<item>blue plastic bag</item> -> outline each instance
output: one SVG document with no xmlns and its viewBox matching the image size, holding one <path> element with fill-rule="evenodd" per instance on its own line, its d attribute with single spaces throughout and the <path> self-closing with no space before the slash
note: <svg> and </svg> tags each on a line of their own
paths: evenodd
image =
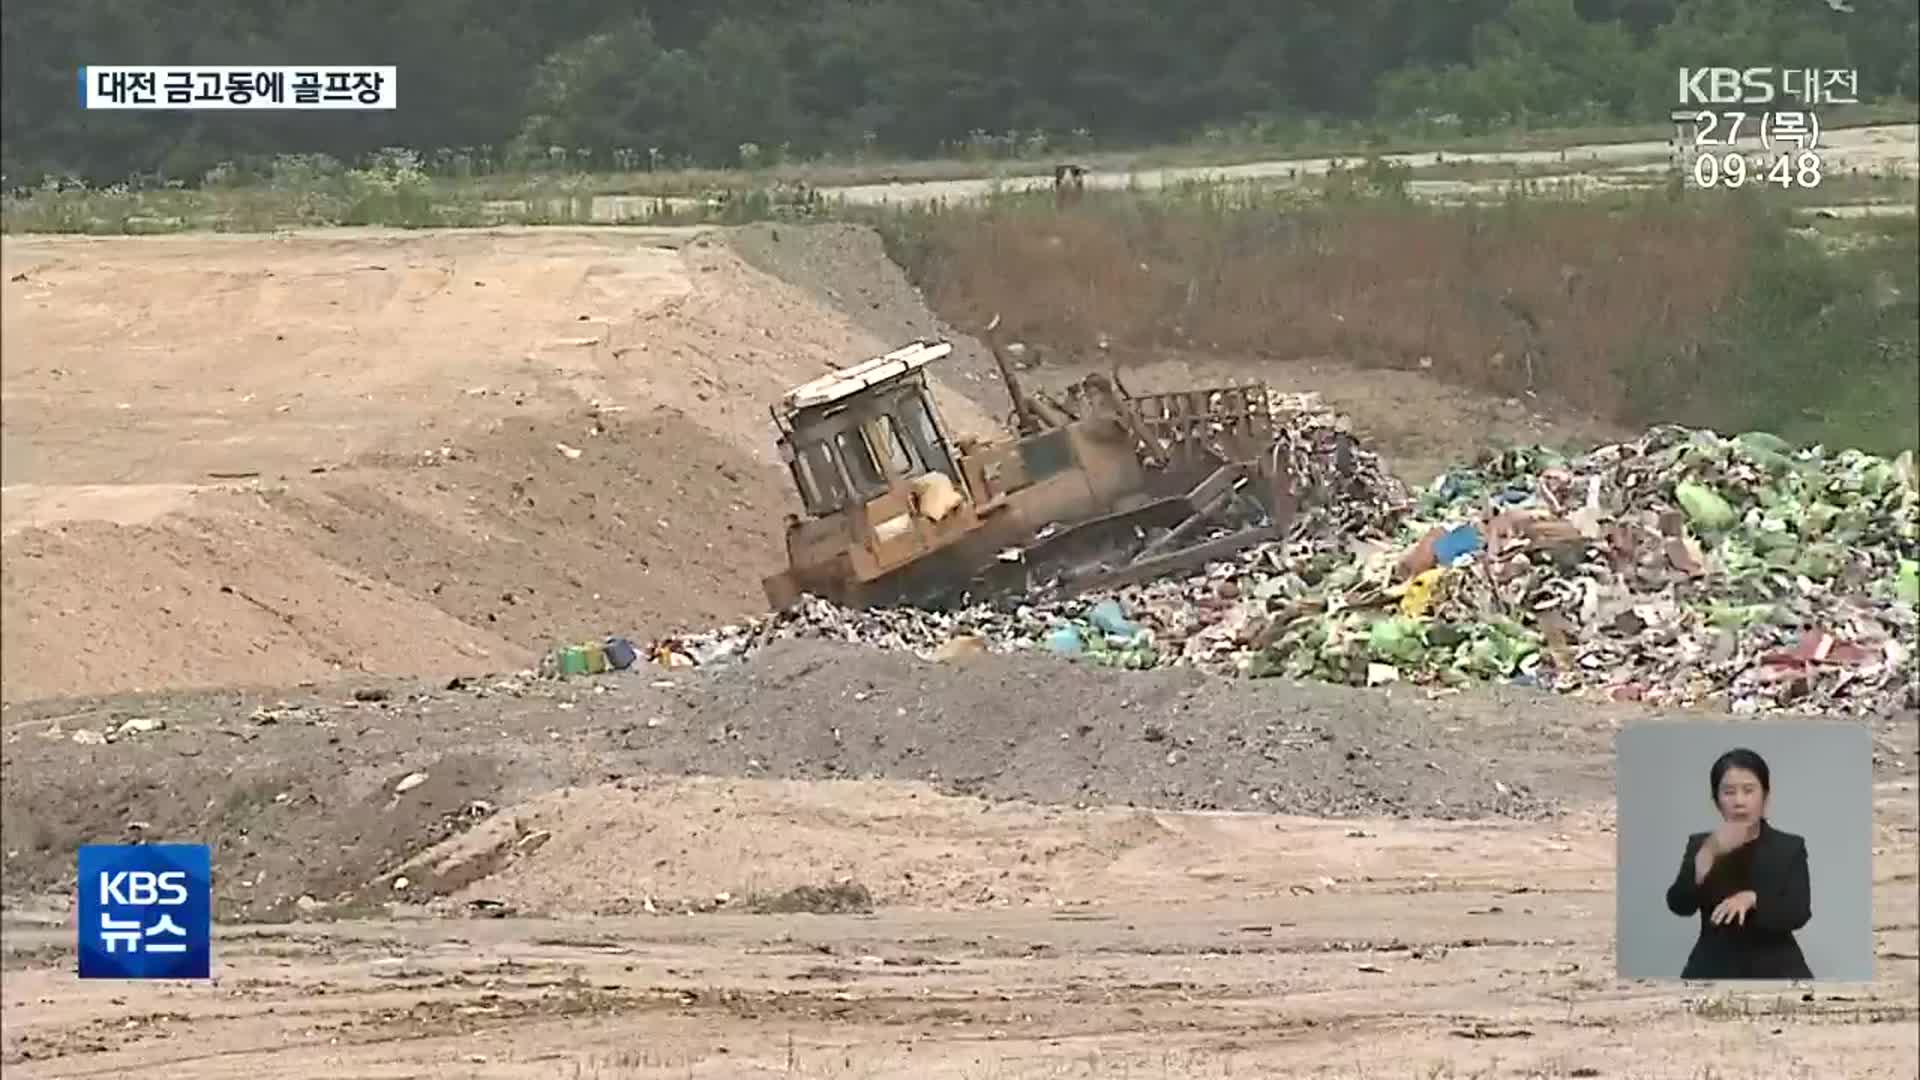
<svg viewBox="0 0 1920 1080">
<path fill-rule="evenodd" d="M 1126 617 L 1124 610 L 1117 600 L 1109 598 L 1101 601 L 1095 605 L 1089 614 L 1088 619 L 1094 627 L 1109 637 L 1130 640 L 1137 636 L 1140 628 Z"/>
<path fill-rule="evenodd" d="M 1463 524 L 1450 529 L 1435 541 L 1433 551 L 1437 564 L 1444 566 L 1450 564 L 1456 559 L 1481 549 L 1483 545 L 1483 539 L 1478 529 L 1473 524 Z"/>
<path fill-rule="evenodd" d="M 1070 625 L 1063 625 L 1055 628 L 1049 632 L 1044 640 L 1047 648 L 1055 654 L 1070 656 L 1080 655 L 1084 650 L 1084 643 L 1078 630 Z"/>
<path fill-rule="evenodd" d="M 608 637 L 604 644 L 604 651 L 609 667 L 614 670 L 627 670 L 637 659 L 637 650 L 629 640 L 622 637 Z"/>
</svg>

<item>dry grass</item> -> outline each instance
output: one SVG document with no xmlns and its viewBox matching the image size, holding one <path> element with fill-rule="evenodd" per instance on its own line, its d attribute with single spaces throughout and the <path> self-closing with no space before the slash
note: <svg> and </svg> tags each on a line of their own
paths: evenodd
<svg viewBox="0 0 1920 1080">
<path fill-rule="evenodd" d="M 857 882 L 842 881 L 822 886 L 807 885 L 790 888 L 778 893 L 756 893 L 749 895 L 746 905 L 748 910 L 764 914 L 789 914 L 798 913 L 827 914 L 872 912 L 875 902 L 867 888 Z"/>
<path fill-rule="evenodd" d="M 1197 184 L 1158 192 L 1088 192 L 1078 205 L 1058 209 L 1048 195 L 1001 195 L 982 204 L 858 214 L 880 227 L 892 253 L 949 323 L 976 332 L 998 312 L 1007 338 L 1086 358 L 1105 344 L 1118 359 L 1168 349 L 1275 360 L 1336 358 L 1363 364 L 1424 370 L 1453 383 L 1509 396 L 1531 394 L 1628 425 L 1670 422 L 1728 430 L 1769 430 L 1785 438 L 1891 455 L 1920 445 L 1919 267 L 1914 217 L 1819 222 L 1770 192 L 1681 192 L 1672 186 L 1589 197 L 1510 191 L 1490 203 L 1447 207 L 1408 197 L 1412 172 L 1373 161 L 1293 190 Z"/>
<path fill-rule="evenodd" d="M 1749 232 L 1739 212 L 1721 202 L 1666 206 L 1644 202 L 1631 212 L 1600 204 L 1545 201 L 1449 212 L 1390 202 L 1327 208 L 1194 202 L 1184 206 L 1091 198 L 1069 212 L 1011 202 L 986 215 L 928 215 L 928 249 L 939 253 L 918 268 L 937 310 L 972 329 L 1001 312 L 1010 336 L 1088 350 L 1103 338 L 1120 351 L 1175 347 L 1284 359 L 1338 356 L 1365 363 L 1427 369 L 1450 380 L 1506 393 L 1548 392 L 1598 414 L 1617 414 L 1624 403 L 1614 364 L 1648 341 L 1682 337 L 1709 322 L 1739 285 Z"/>
</svg>

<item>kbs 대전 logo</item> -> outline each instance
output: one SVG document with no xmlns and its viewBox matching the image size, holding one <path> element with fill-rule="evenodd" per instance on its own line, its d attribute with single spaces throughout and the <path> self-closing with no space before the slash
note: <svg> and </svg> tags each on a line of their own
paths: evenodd
<svg viewBox="0 0 1920 1080">
<path fill-rule="evenodd" d="M 1856 70 L 1828 70 L 1805 68 L 1744 67 L 1680 67 L 1678 81 L 1678 104 L 1683 105 L 1733 105 L 1745 107 L 1789 106 L 1792 102 L 1804 107 L 1858 104 L 1858 74 Z"/>
<path fill-rule="evenodd" d="M 78 858 L 79 921 L 78 936 L 79 977 L 84 978 L 149 979 L 201 979 L 210 977 L 211 897 L 211 853 L 207 845 L 161 844 L 153 845 L 91 845 L 80 847 Z"/>
</svg>

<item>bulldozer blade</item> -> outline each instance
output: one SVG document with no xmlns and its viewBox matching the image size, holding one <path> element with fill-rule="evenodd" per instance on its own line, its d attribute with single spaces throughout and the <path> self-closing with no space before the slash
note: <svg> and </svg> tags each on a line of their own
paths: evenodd
<svg viewBox="0 0 1920 1080">
<path fill-rule="evenodd" d="M 1146 559 L 1176 550 L 1198 531 L 1206 527 L 1218 518 L 1220 512 L 1233 502 L 1238 492 L 1229 487 L 1215 496 L 1186 519 L 1141 551 L 1137 559 Z"/>
<path fill-rule="evenodd" d="M 1168 553 L 1139 559 L 1119 568 L 1063 583 L 1062 594 L 1069 595 L 1100 589 L 1121 587 L 1170 575 L 1228 557 L 1248 548 L 1278 538 L 1281 533 L 1277 526 L 1269 524 L 1246 529 L 1202 544 Z"/>
<path fill-rule="evenodd" d="M 1144 530 L 1171 528 L 1191 515 L 1192 508 L 1183 497 L 1167 497 L 1134 509 L 1107 514 L 1055 532 L 982 569 L 967 586 L 972 593 L 993 596 L 1030 591 L 1047 584 L 1048 580 L 1086 565 L 1132 561 Z"/>
</svg>

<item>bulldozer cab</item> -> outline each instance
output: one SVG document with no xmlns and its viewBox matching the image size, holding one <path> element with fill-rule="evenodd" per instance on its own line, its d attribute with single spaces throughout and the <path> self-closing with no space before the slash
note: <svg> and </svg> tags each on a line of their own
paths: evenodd
<svg viewBox="0 0 1920 1080">
<path fill-rule="evenodd" d="M 789 469 L 804 512 L 789 519 L 786 535 L 790 570 L 765 581 L 770 600 L 778 607 L 804 591 L 848 597 L 862 585 L 917 563 L 970 533 L 977 520 L 956 451 L 934 404 L 925 366 L 951 352 L 951 343 L 921 341 L 814 380 L 787 393 L 773 410 L 781 455 Z"/>
<path fill-rule="evenodd" d="M 868 505 L 932 472 L 959 483 L 953 450 L 933 404 L 924 365 L 951 352 L 951 344 L 917 342 L 856 366 L 830 374 L 790 391 L 774 411 L 782 458 L 787 463 L 807 517 L 819 519 Z"/>
</svg>

